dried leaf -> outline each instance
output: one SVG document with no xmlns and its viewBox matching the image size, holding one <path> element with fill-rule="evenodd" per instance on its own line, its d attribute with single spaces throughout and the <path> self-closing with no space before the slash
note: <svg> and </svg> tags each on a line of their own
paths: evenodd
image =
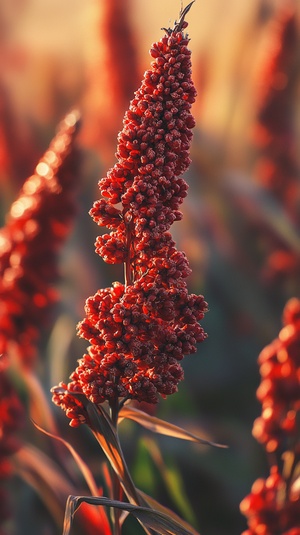
<svg viewBox="0 0 300 535">
<path fill-rule="evenodd" d="M 199 535 L 199 534 L 189 523 L 184 520 L 183 520 L 174 512 L 170 509 L 164 506 L 156 500 L 139 489 L 138 492 L 140 496 L 144 501 L 148 503 L 151 508 L 160 512 L 170 517 L 183 526 L 188 531 L 193 535 Z"/>
<path fill-rule="evenodd" d="M 197 436 L 175 425 L 152 416 L 136 408 L 124 406 L 120 412 L 120 417 L 124 418 L 126 417 L 130 419 L 135 421 L 147 429 L 153 432 L 164 435 L 172 437 L 195 442 L 206 445 L 213 446 L 221 448 L 227 448 L 227 446 L 212 442 Z"/>
<path fill-rule="evenodd" d="M 61 527 L 64 517 L 66 500 L 69 495 L 75 492 L 75 488 L 64 475 L 60 467 L 51 459 L 45 454 L 38 449 L 29 444 L 23 446 L 12 458 L 16 473 L 34 489 L 47 507 L 59 528 Z M 84 528 L 84 534 L 89 535 L 94 534 L 96 529 L 99 535 L 111 535 L 111 529 L 107 517 L 103 508 L 98 508 L 94 510 L 93 515 L 90 507 L 89 511 L 85 508 L 80 511 L 79 520 L 81 527 Z"/>
<path fill-rule="evenodd" d="M 69 496 L 66 509 L 63 535 L 70 535 L 71 527 L 74 515 L 80 504 L 84 502 L 94 505 L 101 505 L 116 508 L 127 511 L 135 517 L 143 525 L 150 529 L 154 530 L 161 535 L 199 535 L 197 532 L 188 530 L 183 523 L 178 521 L 164 513 L 147 507 L 142 507 L 131 504 L 109 499 L 105 497 L 99 497 Z"/>
<path fill-rule="evenodd" d="M 105 410 L 101 407 L 96 408 L 94 404 L 88 403 L 86 408 L 89 416 L 92 431 L 104 452 L 117 476 L 130 502 L 140 506 L 138 494 L 127 467 L 121 448 L 119 440 L 111 420 Z"/>
<path fill-rule="evenodd" d="M 29 444 L 23 446 L 12 458 L 16 473 L 34 489 L 42 499 L 58 525 L 60 525 L 63 518 L 66 497 L 72 490 L 72 486 L 63 475 L 60 468 L 45 454 L 38 449 Z"/>
<path fill-rule="evenodd" d="M 70 443 L 60 437 L 49 432 L 44 429 L 35 422 L 33 422 L 36 428 L 46 435 L 62 443 L 69 450 L 73 457 L 83 476 L 92 495 L 97 496 L 99 492 L 96 483 L 90 470 L 86 463 L 83 460 Z"/>
</svg>

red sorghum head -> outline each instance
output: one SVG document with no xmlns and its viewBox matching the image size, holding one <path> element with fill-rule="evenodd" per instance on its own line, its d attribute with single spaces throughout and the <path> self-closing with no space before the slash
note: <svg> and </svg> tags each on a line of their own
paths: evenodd
<svg viewBox="0 0 300 535">
<path fill-rule="evenodd" d="M 261 382 L 257 392 L 257 396 L 262 405 L 262 415 L 254 422 L 253 433 L 257 440 L 263 444 L 268 452 L 277 452 L 281 453 L 289 448 L 290 442 L 295 448 L 295 440 L 299 431 L 297 427 L 297 416 L 300 410 L 300 308 L 300 300 L 294 298 L 287 302 L 283 314 L 284 327 L 280 332 L 278 338 L 263 350 L 259 356 L 258 362 L 260 366 Z M 300 450 L 299 435 L 297 448 Z"/>
<path fill-rule="evenodd" d="M 254 174 L 259 183 L 266 189 L 268 194 L 284 209 L 292 231 L 297 232 L 300 224 L 299 210 L 300 200 L 299 164 L 297 154 L 297 144 L 295 124 L 295 116 L 297 85 L 299 30 L 296 9 L 292 2 L 283 2 L 271 23 L 270 30 L 270 37 L 266 47 L 266 58 L 260 74 L 260 87 L 258 91 L 258 101 L 257 118 L 253 134 L 254 141 L 257 151 L 257 157 Z M 300 265 L 300 254 L 276 232 L 266 236 L 268 245 L 268 253 L 262 273 L 264 281 L 277 287 L 293 284 L 297 293 Z"/>
<path fill-rule="evenodd" d="M 297 161 L 293 103 L 296 90 L 297 78 L 294 71 L 298 61 L 298 54 L 299 34 L 296 11 L 287 2 L 287 6 L 283 3 L 271 25 L 270 40 L 266 49 L 266 59 L 260 75 L 261 88 L 258 89 L 258 103 L 257 120 L 254 131 L 254 142 L 258 150 L 258 157 L 255 175 L 262 185 L 268 189 L 277 200 L 289 210 L 291 218 L 295 218 L 299 221 L 297 201 L 299 203 L 299 170 Z"/>
<path fill-rule="evenodd" d="M 106 226 L 111 232 L 97 237 L 96 251 L 107 263 L 125 263 L 125 284 L 116 282 L 109 288 L 100 290 L 86 301 L 86 318 L 78 325 L 78 334 L 90 342 L 90 346 L 73 374 L 67 388 L 63 384 L 53 389 L 53 401 L 62 407 L 72 419 L 71 425 L 78 425 L 82 422 L 84 413 L 83 405 L 78 409 L 70 398 L 72 392 L 83 393 L 92 403 L 113 402 L 120 398 L 126 398 L 155 403 L 160 395 L 165 396 L 176 392 L 183 373 L 180 363 L 184 355 L 196 352 L 196 344 L 205 338 L 205 334 L 198 322 L 202 319 L 207 307 L 203 297 L 189 294 L 185 280 L 191 271 L 185 254 L 177 250 L 169 230 L 173 222 L 181 219 L 179 207 L 187 193 L 187 184 L 180 175 L 189 167 L 189 148 L 195 123 L 190 110 L 196 94 L 191 77 L 191 53 L 187 47 L 189 39 L 182 31 L 186 26 L 183 16 L 173 30 L 169 29 L 161 40 L 153 45 L 150 51 L 153 61 L 132 101 L 124 117 L 123 128 L 118 137 L 117 163 L 99 183 L 102 198 L 95 203 L 90 213 L 99 226 Z"/>
<path fill-rule="evenodd" d="M 48 314 L 49 307 L 56 299 L 56 293 L 52 285 L 57 275 L 57 250 L 69 232 L 75 209 L 75 201 L 74 194 L 76 178 L 78 174 L 78 153 L 74 149 L 74 141 L 78 128 L 78 113 L 72 112 L 65 117 L 61 124 L 58 132 L 43 157 L 38 164 L 33 175 L 26 180 L 17 199 L 12 205 L 5 225 L 0 231 L 0 347 L 0 353 L 7 353 L 9 344 L 12 340 L 17 346 L 18 352 L 23 363 L 27 366 L 33 366 L 36 350 L 35 345 L 39 336 L 39 331 Z"/>
<path fill-rule="evenodd" d="M 300 497 L 299 486 L 297 482 L 300 453 L 300 430 L 299 426 L 300 404 L 300 299 L 292 298 L 287 302 L 283 314 L 283 328 L 280 332 L 278 338 L 262 351 L 258 360 L 260 366 L 261 382 L 257 392 L 258 398 L 262 405 L 262 415 L 254 422 L 253 433 L 257 440 L 264 445 L 272 465 L 269 476 L 266 480 L 260 479 L 255 482 L 249 495 L 241 503 L 241 512 L 247 517 L 249 529 L 242 535 L 300 535 Z"/>
<path fill-rule="evenodd" d="M 241 503 L 240 507 L 241 511 L 248 519 L 248 530 L 241 535 L 300 535 L 300 496 L 294 494 L 281 475 L 279 474 L 276 466 L 271 468 L 270 474 L 267 479 L 259 479 L 255 481 L 252 487 L 251 492 Z"/>
</svg>

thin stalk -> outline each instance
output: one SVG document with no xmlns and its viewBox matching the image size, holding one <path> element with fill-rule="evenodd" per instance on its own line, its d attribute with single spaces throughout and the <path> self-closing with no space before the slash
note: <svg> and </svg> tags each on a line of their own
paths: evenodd
<svg viewBox="0 0 300 535">
<path fill-rule="evenodd" d="M 123 495 L 123 491 L 119 480 L 117 475 L 111 466 L 110 468 L 112 484 L 112 489 L 113 499 L 116 500 L 122 501 Z M 118 508 L 111 508 L 111 513 L 113 528 L 113 535 L 121 535 L 121 526 L 120 522 L 121 512 Z M 118 421 L 119 407 L 119 403 L 117 399 L 110 402 L 111 421 L 115 428 L 117 434 L 118 431 L 117 429 Z"/>
<path fill-rule="evenodd" d="M 127 212 L 124 216 L 124 220 L 126 228 L 126 238 L 127 256 L 126 260 L 124 264 L 124 273 L 125 285 L 127 288 L 127 286 L 132 284 L 132 279 L 131 256 L 132 233 L 133 224 L 132 226 L 132 215 Z"/>
</svg>

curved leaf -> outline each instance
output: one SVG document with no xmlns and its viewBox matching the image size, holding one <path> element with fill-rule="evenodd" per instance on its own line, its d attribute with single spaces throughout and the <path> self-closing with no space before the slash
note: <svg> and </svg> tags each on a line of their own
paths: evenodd
<svg viewBox="0 0 300 535">
<path fill-rule="evenodd" d="M 63 439 L 61 437 L 47 431 L 40 426 L 36 422 L 32 421 L 36 428 L 46 435 L 60 442 L 69 450 L 73 457 L 83 476 L 92 495 L 98 496 L 99 491 L 91 471 L 87 465 L 73 447 L 70 443 Z"/>
<path fill-rule="evenodd" d="M 64 518 L 66 498 L 72 493 L 76 492 L 75 488 L 65 476 L 60 467 L 50 458 L 44 453 L 30 444 L 26 444 L 15 454 L 11 458 L 16 473 L 29 485 L 34 489 L 49 511 L 57 525 L 60 529 Z M 78 516 L 79 524 L 86 535 L 91 535 L 95 533 L 102 535 L 111 535 L 111 529 L 107 517 L 103 508 L 99 507 L 94 509 L 90 508 L 81 509 Z"/>
<path fill-rule="evenodd" d="M 151 508 L 164 514 L 167 515 L 179 523 L 184 527 L 193 535 L 199 535 L 199 533 L 186 521 L 181 519 L 175 512 L 168 508 L 164 506 L 156 500 L 142 491 L 138 490 L 140 496 L 144 501 L 148 503 Z"/>
<path fill-rule="evenodd" d="M 172 437 L 195 442 L 206 445 L 222 448 L 227 448 L 228 446 L 209 441 L 193 434 L 175 425 L 148 414 L 134 407 L 123 406 L 120 412 L 120 418 L 128 418 L 135 421 L 150 431 L 160 434 Z"/>
<path fill-rule="evenodd" d="M 152 509 L 148 507 L 144 507 L 109 499 L 105 497 L 101 497 L 69 496 L 67 503 L 66 510 L 63 535 L 70 535 L 70 531 L 74 515 L 81 503 L 86 503 L 94 505 L 100 505 L 117 508 L 118 509 L 127 511 L 135 517 L 143 525 L 150 529 L 154 530 L 161 535 L 199 535 L 197 532 L 188 530 L 182 522 L 172 518 L 163 512 Z"/>
<path fill-rule="evenodd" d="M 111 420 L 109 416 L 103 408 L 101 407 L 96 408 L 95 404 L 89 403 L 85 406 L 89 416 L 90 424 L 93 433 L 110 463 L 114 471 L 117 475 L 122 486 L 130 502 L 141 506 L 138 494 L 126 464 L 121 448 L 118 437 Z"/>
</svg>

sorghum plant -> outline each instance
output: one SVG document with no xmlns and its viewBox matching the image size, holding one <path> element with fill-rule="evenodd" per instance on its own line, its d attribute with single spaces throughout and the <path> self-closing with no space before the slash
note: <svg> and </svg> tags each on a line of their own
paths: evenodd
<svg viewBox="0 0 300 535">
<path fill-rule="evenodd" d="M 131 0 L 111 0 L 107 2 L 98 2 L 99 11 L 98 34 L 99 59 L 96 66 L 91 70 L 89 88 L 84 101 L 90 116 L 87 124 L 83 126 L 83 138 L 99 150 L 102 161 L 111 163 L 111 156 L 114 150 L 116 136 L 129 101 L 140 80 L 138 65 L 136 42 L 130 18 Z"/>
<path fill-rule="evenodd" d="M 187 191 L 187 185 L 181 175 L 190 163 L 188 152 L 194 123 L 190 108 L 195 98 L 195 89 L 191 80 L 190 52 L 187 47 L 188 39 L 183 32 L 186 23 L 182 20 L 159 41 L 152 46 L 151 54 L 154 60 L 125 115 L 123 131 L 119 134 L 117 154 L 118 162 L 99 183 L 102 199 L 96 201 L 90 213 L 98 225 L 111 229 L 111 233 L 98 236 L 95 251 L 108 263 L 125 263 L 125 283 L 115 282 L 112 287 L 100 290 L 86 301 L 86 318 L 78 325 L 78 334 L 91 343 L 87 354 L 81 359 L 78 367 L 71 377 L 71 383 L 53 389 L 55 402 L 65 408 L 73 426 L 85 421 L 85 410 L 81 403 L 71 403 L 72 392 L 83 394 L 95 405 L 108 401 L 114 407 L 122 400 L 131 399 L 156 403 L 160 394 L 164 396 L 174 393 L 183 374 L 180 362 L 185 354 L 196 352 L 196 344 L 204 339 L 205 335 L 198 321 L 202 319 L 207 306 L 202 296 L 189 295 L 185 279 L 191 273 L 185 254 L 177 250 L 169 232 L 171 224 L 182 217 L 178 209 Z"/>
<path fill-rule="evenodd" d="M 53 287 L 53 283 L 57 277 L 57 251 L 68 234 L 75 211 L 75 200 L 76 182 L 78 175 L 79 154 L 74 147 L 75 138 L 78 131 L 78 113 L 72 112 L 66 116 L 48 149 L 38 164 L 33 175 L 26 180 L 17 199 L 12 205 L 5 225 L 0 231 L 0 243 L 1 247 L 0 258 L 0 353 L 9 353 L 9 346 L 12 342 L 23 365 L 31 369 L 36 359 L 36 345 L 39 338 L 39 328 L 46 322 L 49 312 L 49 308 L 56 300 L 56 293 Z"/>
<path fill-rule="evenodd" d="M 26 180 L 17 199 L 13 204 L 7 218 L 7 223 L 0 233 L 1 254 L 0 259 L 1 272 L 0 285 L 0 348 L 3 353 L 0 358 L 0 533 L 7 528 L 9 533 L 15 519 L 13 508 L 17 506 L 12 495 L 8 496 L 7 482 L 17 475 L 38 491 L 54 520 L 62 523 L 66 496 L 75 491 L 68 472 L 62 470 L 41 450 L 26 442 L 26 433 L 22 432 L 30 415 L 42 415 L 48 426 L 50 412 L 35 373 L 37 361 L 37 344 L 41 333 L 40 328 L 48 320 L 51 307 L 57 299 L 53 284 L 58 275 L 57 264 L 58 250 L 69 233 L 76 208 L 75 195 L 78 176 L 79 152 L 75 146 L 75 141 L 79 128 L 79 114 L 71 111 L 62 121 L 57 134 L 37 166 L 33 175 Z M 78 516 L 78 525 L 88 533 L 93 533 L 101 518 L 101 534 L 110 535 L 110 528 L 105 515 L 83 508 Z M 26 407 L 19 399 L 16 385 L 22 389 L 22 401 L 27 400 Z M 9 504 L 13 512 L 9 518 Z M 60 462 L 67 460 L 64 454 Z"/>
<path fill-rule="evenodd" d="M 269 46 L 266 50 L 266 59 L 260 73 L 260 86 L 258 90 L 258 102 L 257 119 L 254 131 L 254 143 L 256 147 L 258 157 L 255 172 L 255 177 L 282 209 L 291 227 L 290 233 L 296 232 L 300 225 L 299 212 L 300 187 L 299 170 L 296 153 L 295 115 L 293 95 L 296 93 L 299 34 L 296 10 L 289 4 L 283 5 L 272 22 L 270 32 Z M 299 252 L 281 236 L 273 235 L 268 237 L 268 256 L 264 272 L 266 279 L 272 281 L 276 280 L 296 279 L 300 268 L 300 261 Z"/>
<path fill-rule="evenodd" d="M 173 222 L 181 219 L 180 205 L 187 193 L 187 185 L 181 175 L 190 166 L 189 150 L 195 122 L 191 113 L 191 106 L 195 99 L 196 93 L 191 77 L 191 53 L 188 47 L 189 38 L 184 31 L 187 25 L 184 18 L 191 5 L 190 3 L 172 29 L 166 29 L 163 38 L 152 46 L 150 53 L 153 60 L 124 117 L 123 128 L 118 137 L 117 163 L 99 183 L 102 198 L 95 202 L 90 214 L 100 227 L 107 227 L 111 232 L 100 235 L 96 241 L 96 251 L 106 263 L 124 265 L 124 282 L 114 282 L 110 288 L 102 289 L 87 299 L 85 307 L 86 318 L 78 324 L 78 334 L 90 343 L 87 352 L 81 359 L 68 384 L 62 383 L 52 389 L 54 403 L 64 409 L 72 427 L 86 423 L 96 435 L 118 476 L 129 501 L 136 505 L 146 505 L 131 481 L 122 458 L 116 433 L 119 414 L 134 417 L 137 413 L 128 409 L 127 402 L 131 400 L 156 404 L 160 396 L 165 397 L 177 391 L 178 384 L 183 378 L 183 371 L 180 363 L 184 356 L 195 352 L 197 343 L 203 341 L 206 335 L 199 323 L 208 307 L 203 297 L 188 293 L 186 279 L 191 271 L 185 254 L 177 250 L 169 230 Z M 152 419 L 137 411 L 145 426 Z M 123 492 L 119 489 L 114 496 L 120 498 Z M 119 533 L 119 527 L 115 521 L 115 533 Z"/>
<path fill-rule="evenodd" d="M 271 34 L 266 52 L 267 56 L 264 65 L 261 69 L 260 78 L 261 82 L 258 91 L 258 105 L 257 122 L 254 139 L 260 154 L 257 176 L 262 183 L 267 188 L 278 198 L 279 202 L 289 205 L 294 201 L 293 197 L 298 184 L 298 175 L 295 154 L 295 138 L 293 124 L 292 94 L 295 90 L 298 34 L 296 12 L 290 6 L 281 8 L 275 19 L 272 21 Z"/>
<path fill-rule="evenodd" d="M 247 517 L 249 529 L 242 535 L 300 535 L 300 494 L 299 479 L 300 455 L 300 299 L 292 298 L 287 302 L 283 314 L 283 328 L 275 340 L 260 353 L 258 361 L 260 366 L 261 382 L 257 392 L 258 399 L 262 405 L 262 414 L 254 423 L 253 434 L 258 441 L 264 445 L 270 464 L 270 475 L 265 479 L 259 479 L 254 483 L 251 493 L 241 502 L 241 511 Z"/>
</svg>

